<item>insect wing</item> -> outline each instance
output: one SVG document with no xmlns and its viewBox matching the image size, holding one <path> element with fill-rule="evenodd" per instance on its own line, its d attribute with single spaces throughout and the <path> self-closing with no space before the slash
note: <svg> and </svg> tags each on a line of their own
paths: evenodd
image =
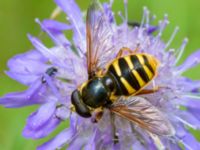
<svg viewBox="0 0 200 150">
<path fill-rule="evenodd" d="M 109 24 L 108 19 L 101 5 L 98 0 L 92 0 L 92 2 L 89 8 L 88 8 L 86 21 L 87 45 L 87 62 L 89 78 L 93 77 L 98 70 L 101 65 L 101 60 L 104 55 L 110 50 L 112 46 L 107 44 L 110 39 L 111 41 L 111 28 Z"/>
<path fill-rule="evenodd" d="M 132 97 L 125 99 L 127 98 L 122 97 L 119 101 L 115 103 L 111 106 L 110 111 L 121 117 L 126 119 L 137 125 L 142 128 L 154 134 L 164 136 L 169 136 L 174 135 L 174 129 L 170 123 L 158 109 L 145 99 L 141 97 Z"/>
</svg>

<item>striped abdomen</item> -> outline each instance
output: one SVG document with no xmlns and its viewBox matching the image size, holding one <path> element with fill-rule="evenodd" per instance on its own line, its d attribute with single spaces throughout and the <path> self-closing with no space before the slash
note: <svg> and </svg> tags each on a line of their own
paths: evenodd
<svg viewBox="0 0 200 150">
<path fill-rule="evenodd" d="M 113 77 L 116 84 L 116 90 L 114 94 L 115 95 L 125 95 L 127 96 L 136 94 L 139 91 L 143 88 L 153 79 L 156 74 L 157 66 L 158 64 L 156 58 L 148 54 L 143 53 L 145 54 L 137 54 L 124 56 L 114 60 L 108 67 L 107 74 L 109 74 Z"/>
</svg>

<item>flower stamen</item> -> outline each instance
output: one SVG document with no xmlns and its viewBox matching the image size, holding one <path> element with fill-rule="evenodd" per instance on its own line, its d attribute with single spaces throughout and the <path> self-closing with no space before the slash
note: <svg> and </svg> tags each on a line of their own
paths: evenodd
<svg viewBox="0 0 200 150">
<path fill-rule="evenodd" d="M 178 63 L 182 56 L 184 52 L 186 46 L 188 42 L 188 38 L 185 38 L 183 41 L 183 42 L 180 48 L 178 49 L 176 55 L 178 53 L 175 63 L 176 65 Z"/>
<path fill-rule="evenodd" d="M 174 40 L 175 36 L 179 30 L 179 29 L 178 25 L 177 28 L 176 26 L 172 34 L 165 47 L 166 50 L 170 45 L 173 40 Z"/>
</svg>

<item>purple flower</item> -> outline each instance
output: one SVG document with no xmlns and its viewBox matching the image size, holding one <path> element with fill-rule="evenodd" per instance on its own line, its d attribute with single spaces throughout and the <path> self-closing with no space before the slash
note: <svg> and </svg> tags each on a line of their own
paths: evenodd
<svg viewBox="0 0 200 150">
<path fill-rule="evenodd" d="M 127 47 L 134 51 L 139 44 L 139 53 L 147 53 L 152 55 L 159 60 L 160 64 L 157 77 L 151 83 L 147 88 L 151 88 L 154 84 L 161 87 L 156 93 L 140 95 L 140 99 L 148 99 L 148 104 L 154 107 L 163 114 L 174 129 L 174 133 L 170 136 L 162 136 L 154 135 L 139 127 L 120 117 L 116 116 L 114 122 L 112 123 L 109 110 L 105 109 L 103 116 L 98 123 L 93 123 L 90 118 L 83 118 L 75 112 L 71 111 L 71 93 L 83 83 L 88 80 L 87 59 L 86 55 L 87 49 L 86 28 L 85 17 L 77 5 L 74 0 L 55 0 L 56 4 L 66 13 L 69 24 L 52 20 L 45 20 L 41 22 L 36 18 L 36 22 L 41 26 L 42 30 L 47 33 L 54 43 L 54 47 L 46 47 L 39 38 L 28 35 L 29 39 L 35 48 L 23 54 L 19 54 L 8 61 L 9 70 L 6 75 L 29 87 L 26 91 L 10 93 L 0 98 L 0 104 L 5 107 L 14 108 L 37 104 L 40 107 L 28 117 L 26 125 L 23 131 L 23 135 L 27 138 L 37 139 L 45 137 L 52 133 L 59 124 L 70 120 L 70 124 L 68 128 L 64 130 L 51 140 L 38 147 L 39 150 L 49 150 L 58 149 L 67 145 L 69 150 L 75 150 L 82 149 L 91 150 L 132 149 L 141 150 L 166 149 L 181 150 L 180 145 L 188 150 L 198 150 L 200 146 L 199 142 L 195 138 L 190 132 L 190 128 L 196 130 L 200 129 L 200 120 L 198 116 L 200 112 L 200 95 L 199 91 L 200 85 L 200 81 L 194 81 L 183 76 L 182 73 L 200 63 L 200 51 L 197 51 L 187 58 L 181 65 L 177 65 L 187 43 L 187 39 L 184 39 L 182 44 L 179 49 L 175 50 L 169 47 L 179 28 L 175 29 L 168 42 L 164 42 L 161 38 L 162 34 L 169 21 L 168 22 L 167 16 L 156 26 L 151 25 L 150 13 L 148 9 L 144 7 L 144 14 L 141 23 L 133 27 L 128 25 L 127 5 L 127 1 L 124 1 L 125 11 L 125 17 L 120 14 L 122 21 L 119 25 L 116 23 L 114 15 L 111 9 L 112 5 L 112 1 L 102 4 L 103 11 L 97 11 L 95 15 L 104 15 L 105 19 L 97 30 L 98 31 L 94 41 L 94 45 L 98 45 L 99 51 L 98 50 L 99 60 L 98 67 L 105 68 L 106 64 L 115 58 L 121 47 Z M 72 30 L 73 34 L 72 39 L 68 39 L 65 35 L 66 30 Z M 115 126 L 115 132 L 118 138 L 116 143 L 113 134 L 113 123 Z M 93 4 L 99 1 L 93 0 Z M 156 35 L 151 34 L 156 31 Z"/>
</svg>

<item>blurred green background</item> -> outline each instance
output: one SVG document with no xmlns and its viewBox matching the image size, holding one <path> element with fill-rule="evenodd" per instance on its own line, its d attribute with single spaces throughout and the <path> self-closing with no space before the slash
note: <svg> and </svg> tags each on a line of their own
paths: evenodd
<svg viewBox="0 0 200 150">
<path fill-rule="evenodd" d="M 56 6 L 53 0 L 7 0 L 5 1 L 1 0 L 0 3 L 0 96 L 1 96 L 8 92 L 15 91 L 20 91 L 26 89 L 26 88 L 15 81 L 6 77 L 3 71 L 6 70 L 6 63 L 9 58 L 19 53 L 25 52 L 32 47 L 26 36 L 28 32 L 34 35 L 38 35 L 40 31 L 39 26 L 33 21 L 37 17 L 41 19 L 48 18 Z M 196 0 L 175 0 L 129 0 L 128 9 L 129 7 L 129 20 L 136 21 L 140 21 L 141 19 L 143 6 L 147 6 L 153 14 L 156 14 L 158 20 L 162 19 L 166 12 L 169 16 L 170 24 L 166 30 L 163 37 L 164 41 L 167 41 L 176 25 L 177 25 L 181 28 L 172 44 L 172 47 L 177 48 L 179 47 L 184 37 L 189 37 L 189 43 L 186 48 L 182 61 L 190 54 L 194 51 L 200 48 L 200 17 L 198 13 L 200 9 L 200 1 Z M 40 144 L 48 139 L 35 141 L 26 139 L 22 137 L 21 133 L 27 117 L 32 112 L 38 107 L 33 106 L 19 109 L 7 109 L 0 106 L 0 150 L 20 150 L 35 149 L 38 144 Z M 200 79 L 200 66 L 192 69 L 184 74 L 185 75 L 194 79 Z M 116 12 L 124 9 L 122 0 L 115 0 L 113 8 Z M 89 4 L 89 0 L 76 0 L 82 10 L 85 10 Z M 50 136 L 52 136 L 65 127 L 64 123 L 57 131 Z"/>
</svg>

